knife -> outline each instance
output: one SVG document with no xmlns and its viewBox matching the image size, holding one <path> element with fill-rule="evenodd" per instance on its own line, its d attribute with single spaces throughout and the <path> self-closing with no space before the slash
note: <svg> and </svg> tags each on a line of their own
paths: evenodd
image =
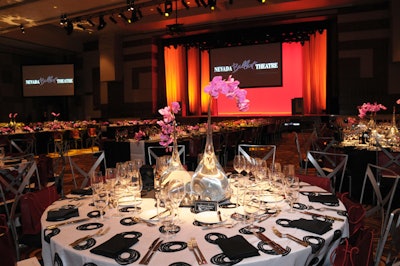
<svg viewBox="0 0 400 266">
<path fill-rule="evenodd" d="M 54 229 L 64 225 L 78 223 L 90 220 L 90 218 L 82 218 L 84 219 L 79 219 L 71 221 L 64 222 L 56 224 L 50 225 L 45 228 L 49 229 Z"/>
<path fill-rule="evenodd" d="M 332 220 L 336 221 L 340 221 L 344 222 L 344 219 L 332 216 L 320 214 L 306 211 L 302 212 L 301 213 L 305 214 L 319 217 L 323 217 L 323 218 Z"/>
<path fill-rule="evenodd" d="M 282 247 L 282 246 L 275 242 L 271 240 L 266 236 L 263 234 L 259 232 L 253 232 L 253 234 L 263 242 L 269 245 L 276 253 L 281 255 L 285 253 L 286 253 L 286 249 Z"/>
<path fill-rule="evenodd" d="M 148 257 L 144 263 L 145 265 L 149 265 L 148 264 L 150 261 L 155 252 L 156 252 L 163 241 L 164 240 L 160 240 L 152 249 L 151 252 Z"/>
<path fill-rule="evenodd" d="M 165 213 L 169 212 L 171 210 L 167 209 L 149 218 L 148 220 L 151 220 L 156 218 Z"/>
<path fill-rule="evenodd" d="M 147 258 L 154 247 L 157 243 L 159 241 L 160 237 L 157 238 L 153 241 L 149 247 L 148 251 L 146 253 L 142 259 L 140 260 L 139 264 L 144 264 L 147 259 Z"/>
<path fill-rule="evenodd" d="M 305 247 L 308 247 L 309 244 L 306 242 L 290 234 L 283 234 L 274 227 L 272 228 L 274 233 L 274 234 L 281 238 L 285 237 Z"/>
</svg>

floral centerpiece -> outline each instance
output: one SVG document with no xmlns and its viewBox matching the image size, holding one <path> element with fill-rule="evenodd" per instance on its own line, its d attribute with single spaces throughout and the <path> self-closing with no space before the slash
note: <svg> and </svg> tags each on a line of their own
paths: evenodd
<svg viewBox="0 0 400 266">
<path fill-rule="evenodd" d="M 376 103 L 376 102 L 372 104 L 368 102 L 369 103 L 364 103 L 360 106 L 358 106 L 359 115 L 358 115 L 361 119 L 365 118 L 369 113 L 370 117 L 370 120 L 368 124 L 369 129 L 370 128 L 374 128 L 376 124 L 375 123 L 375 117 L 377 112 L 381 110 L 385 110 L 387 109 L 384 105 Z"/>
<path fill-rule="evenodd" d="M 215 76 L 212 80 L 203 90 L 211 96 L 209 100 L 208 107 L 207 134 L 206 142 L 203 156 L 192 177 L 191 187 L 192 193 L 196 194 L 202 200 L 208 200 L 220 202 L 230 197 L 229 183 L 226 175 L 222 167 L 218 161 L 215 154 L 212 139 L 211 110 L 211 101 L 218 98 L 220 94 L 223 94 L 230 99 L 234 99 L 239 110 L 242 111 L 247 111 L 249 108 L 249 101 L 246 97 L 247 91 L 239 88 L 239 82 L 230 76 L 226 81 L 220 76 Z"/>
</svg>

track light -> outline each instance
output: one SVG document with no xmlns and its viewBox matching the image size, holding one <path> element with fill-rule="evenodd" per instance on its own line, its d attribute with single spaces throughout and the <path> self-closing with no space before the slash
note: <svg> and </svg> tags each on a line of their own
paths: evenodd
<svg viewBox="0 0 400 266">
<path fill-rule="evenodd" d="M 266 0 L 256 0 L 260 3 L 265 4 L 266 2 Z"/>
<path fill-rule="evenodd" d="M 25 34 L 25 30 L 23 24 L 20 24 L 20 29 L 22 34 Z"/>
<path fill-rule="evenodd" d="M 208 0 L 208 5 L 212 11 L 215 10 L 216 6 L 216 0 Z"/>
<path fill-rule="evenodd" d="M 67 15 L 66 14 L 62 14 L 60 17 L 60 25 L 62 25 L 62 26 L 67 23 Z"/>
<path fill-rule="evenodd" d="M 128 11 L 133 11 L 134 7 L 134 0 L 127 0 Z"/>
<path fill-rule="evenodd" d="M 200 3 L 205 7 L 207 7 L 207 3 L 203 0 L 200 0 Z"/>
<path fill-rule="evenodd" d="M 117 24 L 117 21 L 113 16 L 112 14 L 110 17 L 109 15 L 109 20 L 115 24 Z"/>
<path fill-rule="evenodd" d="M 196 3 L 198 7 L 201 7 L 200 1 L 199 0 L 195 0 Z"/>
<path fill-rule="evenodd" d="M 164 15 L 164 13 L 160 7 L 158 6 L 156 9 L 160 15 Z"/>
<path fill-rule="evenodd" d="M 87 18 L 87 22 L 93 27 L 95 26 L 94 22 L 89 18 L 88 20 Z"/>
<path fill-rule="evenodd" d="M 173 9 L 172 6 L 172 1 L 168 0 L 166 0 L 164 4 L 164 16 L 170 16 L 170 13 L 171 15 Z"/>
<path fill-rule="evenodd" d="M 186 0 L 181 0 L 182 5 L 187 9 L 191 8 L 190 7 Z"/>
<path fill-rule="evenodd" d="M 130 19 L 127 18 L 124 14 L 125 13 L 120 13 L 117 15 L 125 21 L 125 22 L 130 23 Z"/>
<path fill-rule="evenodd" d="M 140 18 L 138 13 L 137 9 L 133 9 L 135 10 L 132 10 L 131 18 L 131 22 L 135 22 L 139 21 Z"/>
<path fill-rule="evenodd" d="M 99 30 L 105 29 L 104 28 L 107 24 L 105 20 L 104 21 L 104 17 L 102 14 L 99 18 L 99 24 L 97 28 Z"/>
</svg>

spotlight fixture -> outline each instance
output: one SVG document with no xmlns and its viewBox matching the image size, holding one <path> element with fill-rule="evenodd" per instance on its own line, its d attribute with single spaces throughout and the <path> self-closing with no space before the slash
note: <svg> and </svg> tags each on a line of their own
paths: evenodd
<svg viewBox="0 0 400 266">
<path fill-rule="evenodd" d="M 134 9 L 134 0 L 127 0 L 128 11 L 133 11 Z"/>
<path fill-rule="evenodd" d="M 198 7 L 201 7 L 200 1 L 199 0 L 195 0 L 196 3 Z"/>
<path fill-rule="evenodd" d="M 63 25 L 67 23 L 67 15 L 66 14 L 62 14 L 60 18 L 60 25 Z"/>
<path fill-rule="evenodd" d="M 140 20 L 138 19 L 140 19 L 138 14 L 137 9 L 133 9 L 131 13 L 131 22 L 136 22 Z"/>
<path fill-rule="evenodd" d="M 102 14 L 99 18 L 99 24 L 97 28 L 99 30 L 105 29 L 104 28 L 107 24 L 105 20 L 104 21 L 104 17 Z"/>
<path fill-rule="evenodd" d="M 93 21 L 89 18 L 88 17 L 87 21 L 93 28 L 95 25 Z"/>
<path fill-rule="evenodd" d="M 172 1 L 168 0 L 166 0 L 164 4 L 164 16 L 168 16 L 166 17 L 170 16 L 170 13 L 171 15 L 173 9 L 172 5 Z"/>
<path fill-rule="evenodd" d="M 187 1 L 185 0 L 181 0 L 182 5 L 187 9 L 191 8 L 190 7 Z"/>
<path fill-rule="evenodd" d="M 113 16 L 112 14 L 110 17 L 109 15 L 109 20 L 115 24 L 117 24 L 117 21 Z"/>
<path fill-rule="evenodd" d="M 25 34 L 25 30 L 23 24 L 20 24 L 20 29 L 22 34 Z"/>
<path fill-rule="evenodd" d="M 124 14 L 125 13 L 119 13 L 119 15 L 117 15 L 125 21 L 125 22 L 130 23 L 130 19 L 127 18 Z"/>
<path fill-rule="evenodd" d="M 205 7 L 207 7 L 207 3 L 203 0 L 200 0 L 200 3 Z"/>
<path fill-rule="evenodd" d="M 136 9 L 137 13 L 137 14 L 140 19 L 143 18 L 143 15 L 140 8 L 138 8 Z"/>
<path fill-rule="evenodd" d="M 214 11 L 216 7 L 216 0 L 208 0 L 208 5 L 212 11 Z"/>
<path fill-rule="evenodd" d="M 266 2 L 266 0 L 256 0 L 260 3 L 265 4 Z"/>
<path fill-rule="evenodd" d="M 158 6 L 156 9 L 157 10 L 159 14 L 164 16 L 164 12 L 162 11 L 161 7 Z"/>
</svg>

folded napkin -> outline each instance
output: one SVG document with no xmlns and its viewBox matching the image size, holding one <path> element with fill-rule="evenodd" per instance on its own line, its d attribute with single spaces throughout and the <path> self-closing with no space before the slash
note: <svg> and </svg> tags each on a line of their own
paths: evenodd
<svg viewBox="0 0 400 266">
<path fill-rule="evenodd" d="M 243 236 L 239 235 L 235 235 L 235 236 L 228 238 L 219 238 L 216 242 L 223 252 L 228 258 L 232 260 L 245 258 L 259 255 L 258 249 L 251 245 Z"/>
<path fill-rule="evenodd" d="M 78 195 L 92 195 L 93 193 L 92 189 L 90 188 L 86 189 L 73 189 L 71 190 L 71 194 Z"/>
<path fill-rule="evenodd" d="M 66 209 L 50 210 L 47 215 L 47 221 L 59 221 L 66 220 L 73 217 L 77 217 L 79 216 L 79 212 L 77 208 L 68 208 Z"/>
<path fill-rule="evenodd" d="M 311 202 L 315 202 L 331 204 L 338 204 L 339 202 L 336 196 L 332 194 L 324 194 L 320 195 L 308 195 L 309 201 Z"/>
<path fill-rule="evenodd" d="M 125 237 L 123 233 L 114 236 L 102 244 L 90 250 L 90 252 L 95 254 L 100 255 L 111 258 L 117 258 L 117 256 L 128 249 L 133 245 L 138 242 L 138 238 Z"/>
<path fill-rule="evenodd" d="M 332 229 L 332 224 L 329 222 L 318 220 L 309 220 L 301 218 L 297 220 L 293 220 L 289 222 L 289 226 L 292 227 L 300 229 L 313 233 L 320 235 L 322 235 Z"/>
</svg>

